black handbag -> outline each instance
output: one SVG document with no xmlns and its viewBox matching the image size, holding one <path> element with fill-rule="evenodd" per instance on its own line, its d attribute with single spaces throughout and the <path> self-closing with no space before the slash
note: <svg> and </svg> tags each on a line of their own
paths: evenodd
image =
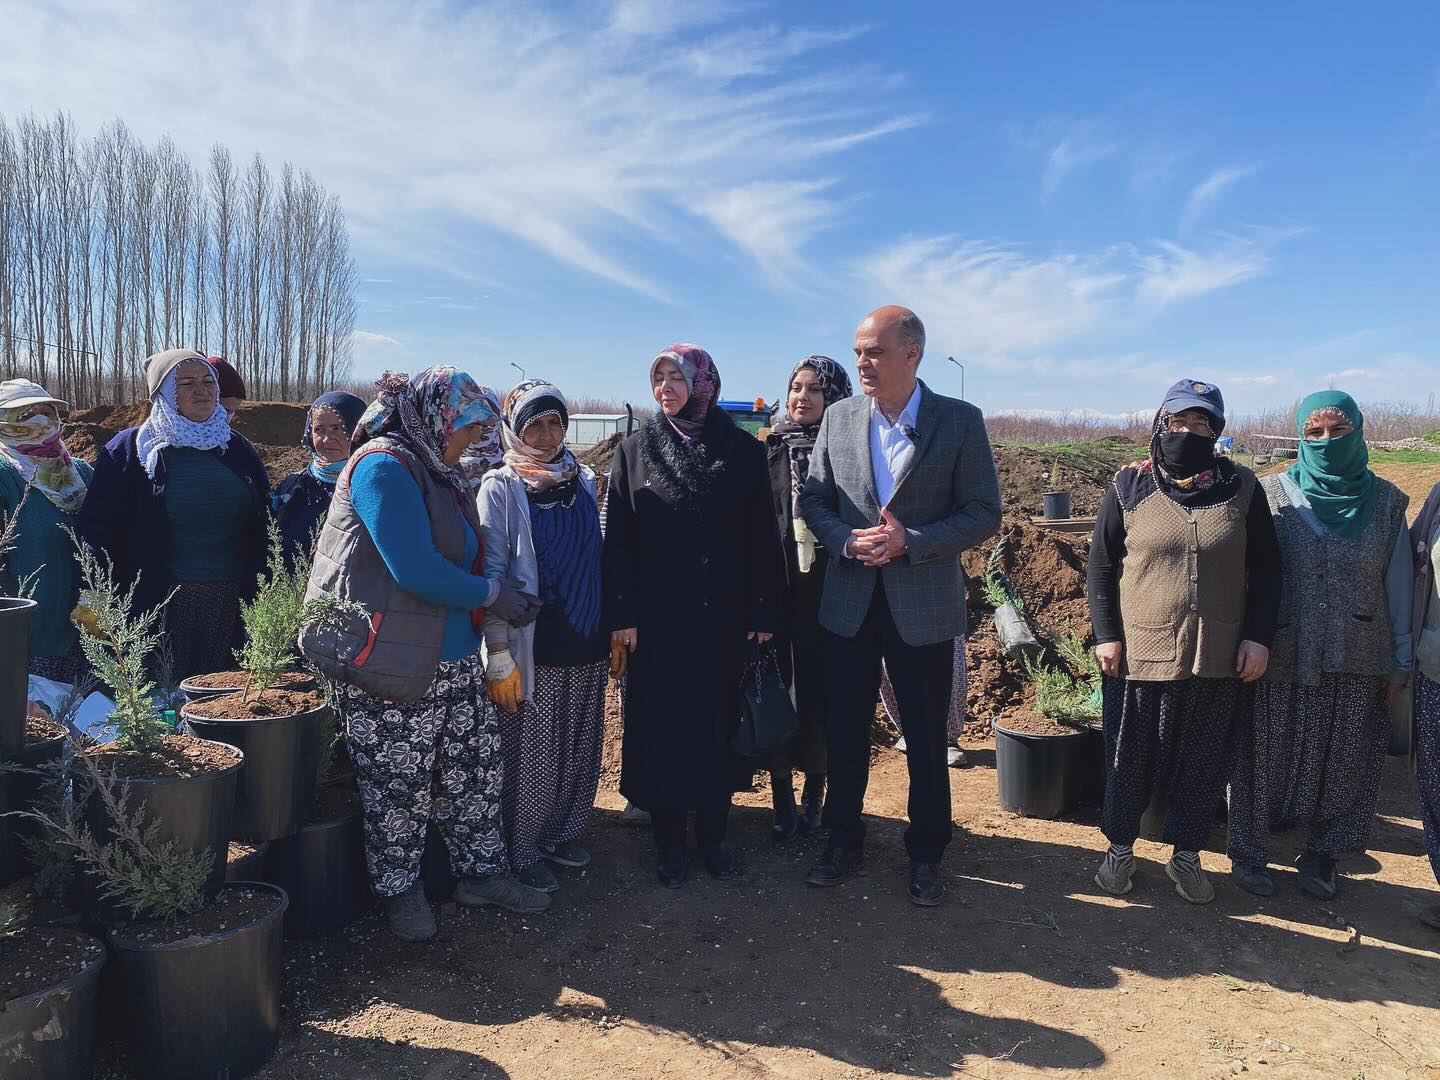
<svg viewBox="0 0 1440 1080">
<path fill-rule="evenodd" d="M 798 729 L 798 719 L 789 690 L 781 676 L 774 648 L 768 645 L 754 647 L 742 671 L 740 694 L 740 721 L 731 741 L 731 747 L 739 756 L 747 758 L 762 758 L 780 749 L 793 739 Z"/>
</svg>

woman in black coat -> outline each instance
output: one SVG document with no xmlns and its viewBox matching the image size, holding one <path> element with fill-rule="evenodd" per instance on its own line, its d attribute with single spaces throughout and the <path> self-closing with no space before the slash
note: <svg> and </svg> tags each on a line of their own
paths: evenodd
<svg viewBox="0 0 1440 1080">
<path fill-rule="evenodd" d="M 793 692 L 800 726 L 794 741 L 769 764 L 775 819 L 771 835 L 782 842 L 802 833 L 810 836 L 820 831 L 826 772 L 826 635 L 819 624 L 819 611 L 829 557 L 799 515 L 797 498 L 809 474 L 809 457 L 826 407 L 853 394 L 847 371 L 830 357 L 812 355 L 794 365 L 787 388 L 785 415 L 766 440 L 773 508 L 785 553 L 786 587 L 783 627 L 777 647 L 782 673 Z M 791 770 L 805 773 L 801 809 L 797 811 Z"/>
<path fill-rule="evenodd" d="M 366 402 L 355 395 L 342 391 L 332 391 L 317 397 L 307 412 L 301 444 L 313 455 L 305 470 L 286 476 L 273 497 L 273 507 L 288 563 L 293 566 L 301 554 L 308 557 L 321 523 L 325 518 L 339 477 L 350 457 L 352 434 L 366 408 Z"/>
<path fill-rule="evenodd" d="M 603 565 L 607 624 L 612 630 L 612 669 L 618 674 L 627 668 L 621 792 L 635 805 L 650 812 L 658 851 L 658 875 L 665 885 L 679 888 L 686 875 L 685 847 L 688 813 L 696 812 L 698 841 L 709 873 L 723 880 L 739 873 L 724 843 L 731 793 L 746 782 L 729 745 L 739 714 L 739 684 L 750 641 L 767 642 L 781 624 L 783 568 L 762 444 L 738 428 L 716 404 L 721 382 L 710 356 L 697 346 L 677 343 L 660 354 L 651 365 L 651 385 L 659 411 L 617 450 L 610 477 Z"/>
</svg>

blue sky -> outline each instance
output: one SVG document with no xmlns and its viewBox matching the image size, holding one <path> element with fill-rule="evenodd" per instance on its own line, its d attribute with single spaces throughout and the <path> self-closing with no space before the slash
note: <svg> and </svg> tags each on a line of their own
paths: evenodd
<svg viewBox="0 0 1440 1080">
<path fill-rule="evenodd" d="M 117 115 L 148 140 L 167 132 L 199 161 L 213 141 L 308 168 L 346 203 L 362 279 L 355 359 L 360 373 L 451 361 L 501 389 L 518 377 L 511 361 L 575 394 L 643 399 L 649 357 L 672 340 L 698 341 L 715 355 L 728 397 L 775 396 L 793 361 L 813 351 L 847 358 L 856 321 L 881 302 L 914 306 L 931 333 L 924 375 L 942 392 L 960 389 L 946 352 L 967 363 L 967 396 L 988 410 L 1125 412 L 1148 407 L 1180 375 L 1219 382 L 1235 412 L 1284 403 L 1331 382 L 1363 399 L 1420 400 L 1440 387 L 1440 8 L 1433 3 L 1351 4 L 715 4 L 638 0 L 585 4 L 184 3 L 177 0 L 6 0 L 0 47 L 0 113 L 68 109 L 87 132 Z"/>
</svg>

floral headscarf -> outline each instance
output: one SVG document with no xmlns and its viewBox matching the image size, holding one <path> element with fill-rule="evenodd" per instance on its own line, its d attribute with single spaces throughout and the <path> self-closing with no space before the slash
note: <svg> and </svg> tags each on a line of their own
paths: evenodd
<svg viewBox="0 0 1440 1080">
<path fill-rule="evenodd" d="M 312 431 L 313 422 L 319 414 L 329 413 L 338 419 L 348 441 L 366 409 L 366 403 L 355 395 L 342 391 L 332 391 L 318 397 L 307 410 L 301 444 L 313 455 L 307 469 L 310 475 L 324 483 L 335 485 L 346 462 L 325 463 L 320 460 L 313 444 Z"/>
<path fill-rule="evenodd" d="M 182 414 L 176 399 L 178 379 L 187 366 L 199 366 L 213 379 L 213 371 L 206 362 L 197 358 L 180 362 L 166 375 L 152 401 L 151 413 L 137 431 L 137 450 L 147 476 L 153 480 L 162 449 L 170 446 L 207 450 L 221 449 L 229 445 L 232 435 L 228 413 L 217 401 L 210 417 L 202 422 L 191 421 Z"/>
<path fill-rule="evenodd" d="M 471 488 L 477 488 L 486 472 L 499 467 L 503 459 L 500 425 L 496 424 L 488 428 L 483 438 L 469 447 L 462 456 L 459 467 Z M 503 415 L 503 407 L 498 395 L 490 388 L 481 386 L 482 397 L 498 417 Z"/>
<path fill-rule="evenodd" d="M 34 405 L 0 410 L 0 458 L 15 468 L 27 485 L 37 488 L 61 511 L 71 513 L 78 512 L 88 491 L 61 436 L 61 425 L 55 405 L 37 410 Z"/>
<path fill-rule="evenodd" d="M 496 425 L 500 412 L 490 403 L 495 399 L 469 375 L 451 366 L 436 366 L 408 378 L 402 373 L 385 372 L 376 383 L 378 395 L 362 416 L 352 438 L 352 448 L 357 449 L 372 438 L 385 435 L 398 439 L 421 458 L 427 468 L 463 492 L 466 488 L 465 478 L 459 467 L 444 464 L 443 454 L 449 439 L 458 430 L 472 424 Z"/>
<path fill-rule="evenodd" d="M 545 381 L 532 379 L 520 383 L 506 395 L 501 438 L 504 449 L 504 461 L 531 491 L 543 492 L 573 481 L 578 473 L 578 465 L 572 453 L 563 442 L 555 451 L 544 453 L 525 444 L 523 440 L 524 430 L 546 416 L 557 416 L 568 432 L 568 407 L 559 389 Z"/>
<path fill-rule="evenodd" d="M 685 378 L 689 392 L 687 401 L 670 423 L 683 434 L 691 435 L 702 427 L 712 405 L 718 400 L 721 388 L 720 375 L 709 353 L 695 344 L 676 343 L 669 346 L 652 360 L 650 375 L 653 383 L 654 374 L 659 361 L 668 359 L 675 363 Z"/>
</svg>

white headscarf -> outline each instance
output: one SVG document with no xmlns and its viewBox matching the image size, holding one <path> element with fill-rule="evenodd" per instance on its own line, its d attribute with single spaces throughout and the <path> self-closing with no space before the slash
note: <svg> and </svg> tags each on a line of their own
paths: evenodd
<svg viewBox="0 0 1440 1080">
<path fill-rule="evenodd" d="M 137 451 L 141 457 L 146 474 L 153 480 L 162 449 L 171 446 L 208 450 L 219 449 L 228 445 L 232 435 L 228 414 L 218 401 L 210 418 L 202 422 L 191 421 L 183 416 L 176 401 L 176 382 L 186 363 L 181 363 L 167 374 L 152 402 L 152 411 L 137 433 Z"/>
</svg>

